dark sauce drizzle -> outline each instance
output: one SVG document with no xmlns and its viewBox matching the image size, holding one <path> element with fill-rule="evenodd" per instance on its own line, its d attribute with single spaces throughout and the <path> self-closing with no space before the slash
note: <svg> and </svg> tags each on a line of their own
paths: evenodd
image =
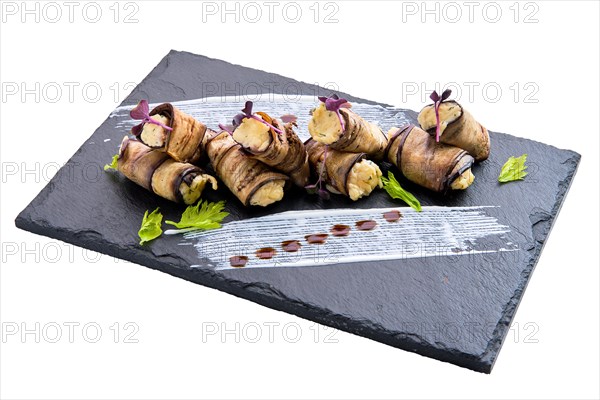
<svg viewBox="0 0 600 400">
<path fill-rule="evenodd" d="M 402 214 L 397 210 L 393 210 L 383 213 L 383 215 L 384 219 L 388 222 L 396 222 L 402 218 Z"/>
<path fill-rule="evenodd" d="M 310 244 L 323 244 L 327 241 L 326 240 L 329 235 L 327 234 L 313 234 L 309 235 L 305 236 L 306 241 Z"/>
<path fill-rule="evenodd" d="M 350 226 L 341 224 L 337 224 L 332 227 L 331 232 L 332 236 L 340 237 L 349 235 L 351 228 Z"/>
<path fill-rule="evenodd" d="M 265 247 L 256 251 L 256 257 L 260 259 L 269 259 L 273 258 L 276 254 L 276 250 L 274 248 L 270 247 Z"/>
<path fill-rule="evenodd" d="M 282 241 L 281 245 L 284 251 L 289 252 L 296 252 L 300 250 L 302 246 L 298 240 L 289 240 L 287 241 Z"/>
<path fill-rule="evenodd" d="M 337 237 L 344 237 L 349 235 L 351 231 L 351 226 L 342 224 L 335 224 L 330 231 L 332 236 Z M 300 250 L 303 245 L 297 240 L 287 240 L 280 243 L 284 252 L 296 252 Z M 256 250 L 255 254 L 258 259 L 272 259 L 278 252 L 272 247 L 265 247 L 260 249 Z M 325 244 L 329 235 L 325 233 L 305 235 L 305 240 L 310 244 Z M 357 229 L 361 231 L 369 231 L 377 228 L 377 222 L 373 220 L 362 220 L 355 223 Z M 397 210 L 390 210 L 382 214 L 386 221 L 391 223 L 396 222 L 402 219 L 402 213 Z M 237 268 L 244 267 L 248 261 L 248 257 L 244 256 L 233 256 L 229 258 L 231 266 Z"/>
<path fill-rule="evenodd" d="M 230 262 L 230 265 L 233 267 L 239 268 L 243 267 L 247 264 L 248 260 L 248 256 L 233 256 L 229 258 Z"/>
<path fill-rule="evenodd" d="M 371 230 L 375 228 L 377 226 L 377 222 L 373 220 L 364 220 L 356 222 L 356 226 L 358 230 L 365 231 Z"/>
</svg>

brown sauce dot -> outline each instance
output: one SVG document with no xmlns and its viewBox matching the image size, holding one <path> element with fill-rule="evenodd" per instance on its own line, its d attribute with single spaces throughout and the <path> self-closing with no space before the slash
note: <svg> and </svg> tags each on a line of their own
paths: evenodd
<svg viewBox="0 0 600 400">
<path fill-rule="evenodd" d="M 364 231 L 370 230 L 374 229 L 377 225 L 377 222 L 373 220 L 362 220 L 364 221 L 360 221 L 356 222 L 356 225 L 357 229 Z"/>
<path fill-rule="evenodd" d="M 300 250 L 301 246 L 300 242 L 296 240 L 289 240 L 281 243 L 281 245 L 284 251 L 289 252 L 296 252 Z"/>
<path fill-rule="evenodd" d="M 395 222 L 401 219 L 402 215 L 398 210 L 390 210 L 392 211 L 385 212 L 383 215 L 384 219 L 388 222 Z"/>
<path fill-rule="evenodd" d="M 233 256 L 229 259 L 232 267 L 243 267 L 247 264 L 248 260 L 248 257 L 244 256 Z"/>
<path fill-rule="evenodd" d="M 275 256 L 276 252 L 275 248 L 270 247 L 266 247 L 260 249 L 256 251 L 256 257 L 260 259 L 270 259 Z"/>
<path fill-rule="evenodd" d="M 337 224 L 333 226 L 331 230 L 331 234 L 334 236 L 340 237 L 341 236 L 345 236 L 349 235 L 351 228 L 347 225 Z"/>
<path fill-rule="evenodd" d="M 328 234 L 313 234 L 311 235 L 306 235 L 305 237 L 306 241 L 310 244 L 323 244 L 325 243 L 328 236 Z"/>
</svg>

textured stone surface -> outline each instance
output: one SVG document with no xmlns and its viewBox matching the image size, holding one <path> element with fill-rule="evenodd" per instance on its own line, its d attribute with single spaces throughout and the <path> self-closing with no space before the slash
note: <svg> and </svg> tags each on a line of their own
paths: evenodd
<svg viewBox="0 0 600 400">
<path fill-rule="evenodd" d="M 283 268 L 216 271 L 188 266 L 203 263 L 193 246 L 176 246 L 182 238 L 166 235 L 144 247 L 138 245 L 137 230 L 144 211 L 160 206 L 166 219 L 178 219 L 183 207 L 158 198 L 117 174 L 98 172 L 112 156 L 125 132 L 115 130 L 109 117 L 16 219 L 17 227 L 140 264 L 274 308 L 407 350 L 482 372 L 490 372 L 532 272 L 575 173 L 580 157 L 577 153 L 492 131 L 492 157 L 473 169 L 477 177 L 473 188 L 442 198 L 405 181 L 405 187 L 416 195 L 424 205 L 462 206 L 495 205 L 498 220 L 509 227 L 519 251 L 438 259 L 422 258 L 337 265 L 326 268 Z M 170 52 L 122 104 L 134 104 L 140 99 L 175 101 L 220 94 L 225 84 L 229 95 L 237 82 L 244 95 L 254 91 L 284 93 L 291 83 L 304 94 L 329 95 L 328 90 L 280 76 L 186 53 Z M 226 189 L 207 195 L 210 200 L 227 199 L 231 220 L 289 210 L 343 207 L 399 207 L 381 190 L 357 204 L 335 195 L 328 204 L 306 196 L 287 195 L 285 201 L 267 209 L 244 209 Z M 499 185 L 496 180 L 500 167 L 509 156 L 528 153 L 529 176 L 522 182 Z M 346 94 L 349 100 L 375 104 Z M 100 145 L 109 137 L 113 145 Z M 249 83 L 266 83 L 261 87 Z"/>
</svg>

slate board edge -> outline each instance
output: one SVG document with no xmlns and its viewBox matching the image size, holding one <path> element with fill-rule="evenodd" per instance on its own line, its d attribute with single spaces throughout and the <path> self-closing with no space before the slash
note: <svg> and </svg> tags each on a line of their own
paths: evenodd
<svg viewBox="0 0 600 400">
<path fill-rule="evenodd" d="M 104 241 L 99 241 L 97 236 L 92 232 L 78 232 L 49 229 L 40 224 L 29 221 L 19 215 L 15 221 L 17 227 L 30 232 L 62 241 L 87 249 L 119 258 L 187 280 L 191 282 L 222 291 L 278 311 L 290 313 L 302 318 L 390 345 L 397 348 L 417 353 L 421 355 L 470 369 L 475 371 L 489 373 L 492 366 L 490 362 L 478 359 L 469 354 L 461 352 L 449 353 L 410 338 L 402 339 L 396 338 L 397 332 L 385 332 L 381 327 L 375 328 L 365 320 L 363 325 L 347 317 L 303 303 L 290 300 L 265 285 L 257 284 L 249 285 L 240 281 L 224 279 L 220 276 L 213 275 L 204 270 L 198 269 L 192 269 L 180 266 L 170 266 L 167 261 L 160 265 L 145 252 L 134 248 L 127 252 L 123 252 L 119 247 Z"/>
<path fill-rule="evenodd" d="M 46 192 L 52 189 L 53 179 L 46 186 L 18 216 L 15 221 L 17 227 L 29 231 L 143 265 L 198 284 L 217 289 L 280 311 L 286 312 L 342 330 L 375 340 L 386 344 L 480 372 L 490 373 L 501 347 L 533 270 L 575 175 L 581 155 L 567 149 L 573 156 L 566 161 L 575 165 L 572 171 L 560 184 L 561 189 L 557 194 L 551 214 L 546 213 L 547 217 L 533 223 L 532 228 L 542 223 L 543 228 L 534 248 L 530 250 L 531 257 L 527 267 L 522 276 L 521 284 L 509 302 L 504 307 L 503 317 L 499 322 L 485 352 L 479 357 L 461 352 L 435 348 L 415 337 L 392 331 L 386 331 L 380 326 L 364 321 L 359 322 L 338 314 L 303 303 L 291 300 L 265 285 L 254 284 L 250 290 L 247 283 L 226 279 L 222 276 L 198 269 L 190 269 L 188 265 L 175 257 L 165 256 L 160 257 L 162 264 L 158 266 L 150 254 L 135 247 L 129 247 L 126 252 L 120 247 L 103 240 L 93 231 L 70 232 L 47 227 L 41 222 L 34 222 L 27 217 L 35 203 L 43 201 Z M 201 58 L 215 60 L 208 57 L 171 50 L 160 62 L 142 81 L 139 86 L 161 69 L 172 55 L 182 53 Z M 130 100 L 143 91 L 136 88 L 121 105 L 136 103 Z M 370 104 L 382 104 L 357 98 L 353 96 L 348 96 Z M 76 245 L 74 237 L 78 239 Z"/>
<path fill-rule="evenodd" d="M 549 236 L 571 186 L 578 169 L 581 158 L 580 154 L 570 150 L 566 150 L 572 153 L 572 157 L 564 161 L 573 164 L 570 174 L 563 180 L 559 182 L 560 189 L 557 194 L 556 200 L 550 213 L 545 213 L 548 217 L 532 223 L 532 229 L 541 224 L 543 225 L 543 231 L 539 236 L 535 236 L 535 246 L 530 251 L 531 256 L 524 271 L 523 270 L 521 284 L 504 308 L 503 315 L 499 321 L 494 331 L 493 337 L 490 341 L 486 350 L 482 356 L 482 360 L 487 360 L 488 369 L 480 372 L 491 373 L 514 318 L 532 275 L 540 259 L 544 247 Z"/>
<path fill-rule="evenodd" d="M 149 78 L 156 78 L 154 75 L 162 68 L 168 66 L 169 60 L 172 56 L 183 55 L 205 60 L 208 60 L 223 63 L 235 67 L 253 71 L 260 73 L 266 73 L 272 76 L 278 77 L 289 82 L 297 82 L 312 88 L 320 95 L 331 95 L 332 89 L 325 88 L 314 84 L 290 78 L 276 73 L 268 72 L 254 68 L 238 64 L 232 63 L 219 59 L 193 53 L 185 51 L 181 51 L 172 49 L 132 91 L 119 106 L 124 106 L 137 104 L 142 99 L 147 99 L 148 97 L 142 89 L 140 89 Z M 392 107 L 389 104 L 377 102 L 363 98 L 354 96 L 344 92 L 338 91 L 337 94 L 351 101 L 374 105 L 379 105 L 385 107 Z M 164 101 L 176 101 L 181 99 L 160 99 Z M 276 89 L 272 92 L 282 94 L 282 92 Z"/>
<path fill-rule="evenodd" d="M 535 266 L 548 236 L 576 173 L 576 168 L 564 181 L 553 210 L 555 216 L 535 222 L 544 226 L 541 236 L 536 240 L 536 244 L 519 288 L 506 306 L 503 315 L 494 332 L 494 337 L 490 342 L 486 351 L 481 358 L 476 358 L 469 354 L 438 349 L 411 337 L 398 338 L 398 332 L 386 331 L 380 327 L 376 327 L 366 321 L 359 322 L 304 303 L 294 302 L 265 285 L 255 284 L 250 287 L 245 283 L 238 281 L 225 279 L 220 275 L 213 274 L 206 270 L 190 268 L 177 262 L 175 257 L 163 257 L 163 265 L 156 265 L 154 259 L 146 252 L 134 247 L 125 252 L 120 248 L 106 241 L 100 241 L 98 236 L 91 232 L 78 232 L 50 229 L 26 219 L 20 213 L 15 222 L 18 228 L 80 246 L 82 242 L 84 248 L 127 260 L 198 284 L 216 289 L 279 311 L 291 313 L 297 316 L 387 344 L 391 346 L 450 363 L 479 372 L 490 373 L 496 360 L 504 340 Z M 580 157 L 576 153 L 570 160 L 577 166 Z M 168 263 L 181 264 L 173 267 Z"/>
</svg>

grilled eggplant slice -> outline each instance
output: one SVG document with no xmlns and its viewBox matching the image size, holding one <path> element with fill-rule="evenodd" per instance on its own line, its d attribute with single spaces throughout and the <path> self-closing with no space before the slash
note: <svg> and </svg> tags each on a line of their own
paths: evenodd
<svg viewBox="0 0 600 400">
<path fill-rule="evenodd" d="M 362 197 L 369 196 L 376 187 L 382 187 L 381 171 L 375 163 L 366 159 L 366 153 L 356 153 L 342 152 L 332 149 L 327 146 L 310 138 L 305 144 L 309 157 L 309 161 L 314 172 L 318 175 L 322 171 L 324 179 L 330 191 L 348 196 L 355 201 Z"/>
<path fill-rule="evenodd" d="M 387 137 L 378 126 L 365 120 L 353 111 L 347 108 L 339 108 L 339 112 L 344 121 L 344 130 L 336 112 L 327 110 L 324 103 L 320 103 L 312 112 L 312 117 L 309 122 L 308 128 L 312 138 L 316 141 L 330 146 L 330 148 L 338 151 L 356 153 L 364 153 L 369 157 L 373 159 L 381 159 L 388 142 Z"/>
<path fill-rule="evenodd" d="M 206 152 L 217 175 L 237 198 L 246 206 L 266 206 L 281 200 L 284 195 L 284 185 L 289 178 L 285 175 L 274 171 L 261 162 L 249 156 L 239 144 L 235 142 L 229 133 L 224 131 L 219 133 L 207 129 Z"/>
<path fill-rule="evenodd" d="M 165 152 L 176 161 L 187 163 L 195 163 L 200 159 L 203 153 L 203 142 L 207 127 L 191 116 L 182 112 L 169 103 L 165 103 L 156 107 L 150 111 L 150 116 L 156 120 L 171 128 L 170 132 L 159 125 L 151 123 L 145 123 L 141 131 L 137 136 L 138 140 L 150 147 L 154 149 L 159 149 Z"/>
<path fill-rule="evenodd" d="M 436 141 L 425 131 L 414 125 L 409 125 L 402 128 L 392 128 L 388 131 L 389 145 L 386 151 L 386 159 L 398 168 L 407 179 L 413 182 L 436 192 L 444 192 L 450 189 L 460 190 L 465 189 L 473 183 L 474 178 L 471 169 L 475 159 L 463 149 Z"/>
<path fill-rule="evenodd" d="M 294 131 L 292 122 L 285 124 L 277 119 L 273 119 L 264 113 L 257 113 L 270 124 L 283 133 L 278 133 L 267 125 L 253 118 L 245 118 L 233 132 L 233 139 L 242 146 L 249 155 L 278 171 L 290 176 L 292 182 L 296 185 L 302 187 L 306 186 L 310 173 L 307 153 L 303 143 Z"/>
<path fill-rule="evenodd" d="M 482 161 L 488 158 L 490 153 L 490 138 L 487 129 L 482 125 L 456 101 L 451 100 L 443 102 L 439 105 L 440 133 L 440 142 L 455 146 L 465 150 L 474 157 L 477 162 Z M 418 121 L 422 129 L 435 137 L 437 122 L 434 105 L 432 104 L 424 107 L 418 115 Z"/>
<path fill-rule="evenodd" d="M 172 159 L 165 153 L 159 150 L 153 149 L 136 140 L 125 137 L 122 141 L 117 162 L 117 169 L 130 180 L 152 192 L 162 197 L 172 201 L 187 204 L 194 204 L 200 197 L 206 185 L 210 184 L 214 190 L 218 189 L 216 179 L 198 167 L 191 164 L 178 162 Z"/>
</svg>

